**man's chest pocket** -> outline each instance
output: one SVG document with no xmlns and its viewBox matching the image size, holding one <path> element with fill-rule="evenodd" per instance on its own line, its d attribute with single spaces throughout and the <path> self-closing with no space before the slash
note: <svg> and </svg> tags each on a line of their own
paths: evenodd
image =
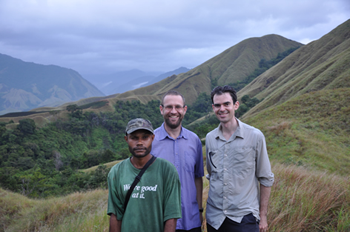
<svg viewBox="0 0 350 232">
<path fill-rule="evenodd" d="M 185 154 L 185 158 L 184 162 L 185 160 L 184 166 L 186 171 L 193 173 L 194 173 L 196 161 L 195 162 L 195 157 L 192 155 L 186 152 L 183 154 Z"/>
<path fill-rule="evenodd" d="M 234 172 L 241 172 L 245 170 L 245 169 L 249 170 L 250 169 L 254 169 L 255 167 L 256 153 L 254 148 L 252 147 L 241 147 L 233 149 L 232 157 L 233 156 L 231 160 L 233 162 L 231 163 L 234 170 Z"/>
</svg>

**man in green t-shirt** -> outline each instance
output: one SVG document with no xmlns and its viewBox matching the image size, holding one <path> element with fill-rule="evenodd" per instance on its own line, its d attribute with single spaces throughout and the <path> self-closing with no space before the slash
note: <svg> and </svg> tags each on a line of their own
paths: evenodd
<svg viewBox="0 0 350 232">
<path fill-rule="evenodd" d="M 110 226 L 109 231 L 121 231 L 128 232 L 139 231 L 165 232 L 175 231 L 177 219 L 181 217 L 181 206 L 180 181 L 175 167 L 169 162 L 158 157 L 146 170 L 138 183 L 133 190 L 125 210 L 124 204 L 127 193 L 139 172 L 152 157 L 150 153 L 154 136 L 153 128 L 150 121 L 140 118 L 130 120 L 127 126 L 125 139 L 128 144 L 132 157 L 121 162 L 112 167 L 109 173 L 108 178 L 109 193 L 107 214 L 110 215 Z"/>
</svg>

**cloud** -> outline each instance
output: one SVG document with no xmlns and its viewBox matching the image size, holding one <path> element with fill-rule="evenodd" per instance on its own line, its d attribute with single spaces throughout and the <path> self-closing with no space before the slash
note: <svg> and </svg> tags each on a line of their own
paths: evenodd
<svg viewBox="0 0 350 232">
<path fill-rule="evenodd" d="M 290 39 L 305 43 L 318 39 L 349 18 L 350 7 L 348 0 L 335 0 L 331 1 L 319 0 L 260 0 L 233 1 L 229 0 L 180 0 L 174 1 L 152 0 L 145 1 L 141 0 L 28 0 L 1 0 L 0 5 L 0 52 L 24 60 L 44 64 L 54 64 L 74 69 L 84 75 L 92 75 L 112 73 L 118 71 L 136 68 L 146 71 L 171 71 L 181 66 L 193 68 L 241 41 L 251 37 L 259 37 L 269 34 L 278 34 Z"/>
</svg>

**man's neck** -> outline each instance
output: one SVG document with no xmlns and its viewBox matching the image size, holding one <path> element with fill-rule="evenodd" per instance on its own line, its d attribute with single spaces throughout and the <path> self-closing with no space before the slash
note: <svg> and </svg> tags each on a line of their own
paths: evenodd
<svg viewBox="0 0 350 232">
<path fill-rule="evenodd" d="M 142 169 L 147 162 L 152 158 L 152 156 L 149 152 L 149 154 L 143 157 L 138 157 L 132 156 L 130 160 L 131 164 L 136 168 L 138 169 Z"/>
<path fill-rule="evenodd" d="M 175 139 L 179 136 L 181 132 L 182 127 L 181 123 L 177 128 L 174 128 L 174 129 L 167 126 L 165 122 L 164 124 L 164 127 L 166 131 L 171 137 Z"/>
<path fill-rule="evenodd" d="M 229 140 L 232 135 L 233 135 L 236 130 L 238 126 L 238 122 L 236 118 L 232 118 L 234 119 L 226 123 L 221 123 L 221 125 L 222 133 L 226 140 Z"/>
</svg>

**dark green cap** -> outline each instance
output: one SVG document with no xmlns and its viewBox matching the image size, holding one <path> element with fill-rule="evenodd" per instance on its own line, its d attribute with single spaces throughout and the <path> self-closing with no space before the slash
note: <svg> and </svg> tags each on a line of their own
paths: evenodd
<svg viewBox="0 0 350 232">
<path fill-rule="evenodd" d="M 151 122 L 148 120 L 141 118 L 135 118 L 137 119 L 133 119 L 128 122 L 128 123 L 125 131 L 127 135 L 128 134 L 132 133 L 137 130 L 145 130 L 150 131 L 153 135 L 154 133 L 153 128 Z"/>
</svg>

